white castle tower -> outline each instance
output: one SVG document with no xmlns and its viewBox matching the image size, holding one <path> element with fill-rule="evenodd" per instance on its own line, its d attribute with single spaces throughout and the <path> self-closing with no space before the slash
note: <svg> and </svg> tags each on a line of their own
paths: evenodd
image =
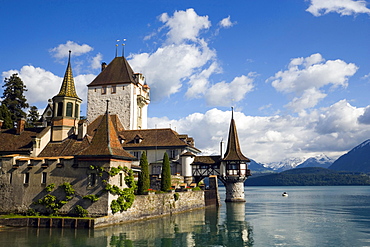
<svg viewBox="0 0 370 247">
<path fill-rule="evenodd" d="M 117 114 L 126 130 L 147 129 L 147 110 L 150 99 L 149 93 L 150 89 L 146 83 L 143 75 L 139 73 L 134 73 L 132 69 L 125 58 L 123 57 L 115 57 L 108 66 L 103 62 L 101 72 L 88 86 L 88 98 L 87 119 L 91 122 L 100 115 L 104 114 L 106 110 L 106 103 L 109 99 L 109 108 L 110 114 Z"/>
</svg>

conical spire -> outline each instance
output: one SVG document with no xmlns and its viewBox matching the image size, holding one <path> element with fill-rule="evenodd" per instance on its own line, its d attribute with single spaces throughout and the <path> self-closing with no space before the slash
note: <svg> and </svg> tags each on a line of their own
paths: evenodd
<svg viewBox="0 0 370 247">
<path fill-rule="evenodd" d="M 69 56 L 67 68 L 65 73 L 61 88 L 57 96 L 65 96 L 70 97 L 79 98 L 77 94 L 75 89 L 75 85 L 73 76 L 72 71 L 70 60 L 71 56 L 71 51 L 69 51 Z"/>
<path fill-rule="evenodd" d="M 233 118 L 233 109 L 232 112 L 232 117 L 229 130 L 229 134 L 228 138 L 227 149 L 223 160 L 234 161 L 244 161 L 249 162 L 250 160 L 242 154 L 240 147 L 236 126 L 235 122 Z"/>
</svg>

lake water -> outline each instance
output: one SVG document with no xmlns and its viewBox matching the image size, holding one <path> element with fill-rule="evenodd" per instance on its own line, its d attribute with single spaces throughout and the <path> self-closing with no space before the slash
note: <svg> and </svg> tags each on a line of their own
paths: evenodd
<svg viewBox="0 0 370 247">
<path fill-rule="evenodd" d="M 245 187 L 247 203 L 223 203 L 219 209 L 214 207 L 176 215 L 145 221 L 102 228 L 93 230 L 16 228 L 0 230 L 0 246 L 4 247 L 19 246 L 25 247 L 54 246 L 108 246 L 234 246 L 352 246 L 370 246 L 370 187 L 360 186 L 334 187 Z M 224 200 L 224 188 L 220 188 L 222 200 Z M 288 197 L 281 197 L 283 191 L 289 193 Z"/>
</svg>

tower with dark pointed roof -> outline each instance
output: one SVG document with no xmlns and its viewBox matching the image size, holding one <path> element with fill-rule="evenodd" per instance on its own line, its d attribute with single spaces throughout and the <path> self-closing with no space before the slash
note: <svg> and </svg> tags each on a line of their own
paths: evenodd
<svg viewBox="0 0 370 247">
<path fill-rule="evenodd" d="M 227 145 L 227 149 L 221 163 L 220 171 L 221 175 L 219 177 L 224 184 L 226 188 L 226 202 L 245 202 L 244 193 L 244 182 L 250 174 L 250 170 L 248 168 L 249 159 L 243 155 L 240 146 L 235 121 L 233 117 L 233 110 L 232 115 L 229 131 L 228 141 Z"/>
<path fill-rule="evenodd" d="M 104 114 L 105 110 L 105 104 L 106 100 L 110 100 L 110 114 L 117 114 L 123 125 L 126 130 L 147 129 L 147 108 L 150 101 L 149 96 L 149 88 L 143 75 L 139 73 L 135 73 L 123 55 L 122 57 L 115 57 L 108 65 L 102 64 L 102 71 L 88 86 L 88 100 L 87 119 L 91 122 L 99 116 Z"/>
<path fill-rule="evenodd" d="M 82 100 L 78 96 L 76 92 L 74 80 L 72 72 L 71 63 L 71 51 L 69 51 L 69 55 L 67 68 L 64 77 L 59 93 L 52 98 L 53 104 L 52 134 L 51 139 L 53 141 L 61 141 L 65 139 L 71 135 L 76 134 L 78 123 L 80 116 L 80 107 Z"/>
</svg>

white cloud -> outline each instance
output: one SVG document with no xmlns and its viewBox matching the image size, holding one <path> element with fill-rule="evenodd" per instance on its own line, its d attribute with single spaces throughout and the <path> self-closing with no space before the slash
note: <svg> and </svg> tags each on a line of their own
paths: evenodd
<svg viewBox="0 0 370 247">
<path fill-rule="evenodd" d="M 93 50 L 94 49 L 90 46 L 86 44 L 80 45 L 73 41 L 68 41 L 64 44 L 61 44 L 49 50 L 49 51 L 52 55 L 54 57 L 58 59 L 61 59 L 69 56 L 69 50 L 71 50 L 71 55 L 74 56 L 79 56 L 83 54 L 87 53 Z"/>
<path fill-rule="evenodd" d="M 206 91 L 205 96 L 208 105 L 215 106 L 232 106 L 233 102 L 237 102 L 243 99 L 246 93 L 252 91 L 254 87 L 253 83 L 255 74 L 251 73 L 247 76 L 243 75 L 239 77 L 235 77 L 233 81 L 229 83 L 221 82 L 217 83 L 213 85 Z"/>
<path fill-rule="evenodd" d="M 151 98 L 153 101 L 157 101 L 173 94 L 179 91 L 183 84 L 183 82 L 196 74 L 202 73 L 202 67 L 215 58 L 215 52 L 209 48 L 205 42 L 201 46 L 197 45 L 182 44 L 180 45 L 170 45 L 159 48 L 152 54 L 147 53 L 135 54 L 131 54 L 129 63 L 135 71 L 143 73 L 146 77 L 148 84 L 151 88 Z"/>
<path fill-rule="evenodd" d="M 167 13 L 163 13 L 160 17 L 160 21 L 164 23 L 169 29 L 167 35 L 169 43 L 173 43 L 178 44 L 183 42 L 187 40 L 196 41 L 198 38 L 199 32 L 204 29 L 208 29 L 211 25 L 211 23 L 208 19 L 208 16 L 200 16 L 192 9 L 188 9 L 185 11 L 175 11 L 171 18 Z"/>
<path fill-rule="evenodd" d="M 370 14 L 370 9 L 366 7 L 367 3 L 366 1 L 362 0 L 355 1 L 353 0 L 311 0 L 311 4 L 307 10 L 305 10 L 309 12 L 315 16 L 319 16 L 327 14 L 331 12 L 335 12 L 343 16 L 348 15 L 362 14 L 363 13 Z"/>
<path fill-rule="evenodd" d="M 63 79 L 63 77 L 56 76 L 51 72 L 41 68 L 28 65 L 22 67 L 19 71 L 15 70 L 6 71 L 2 73 L 3 78 L 9 78 L 12 74 L 17 73 L 27 87 L 25 94 L 27 101 L 30 105 L 37 105 L 42 106 L 47 104 L 47 100 L 52 98 L 59 92 Z M 86 75 L 79 75 L 74 77 L 75 81 L 76 90 L 79 97 L 85 101 L 86 101 L 87 89 L 86 85 L 92 81 L 96 75 L 88 74 Z"/>
<path fill-rule="evenodd" d="M 219 26 L 225 28 L 229 28 L 235 25 L 236 23 L 237 22 L 232 22 L 230 16 L 227 17 L 223 19 L 219 22 Z"/>
<path fill-rule="evenodd" d="M 364 113 L 358 117 L 358 122 L 362 124 L 365 124 L 370 125 L 370 106 L 368 106 L 364 111 Z"/>
<path fill-rule="evenodd" d="M 347 63 L 338 59 L 325 61 L 319 53 L 317 53 L 305 58 L 296 58 L 292 59 L 288 66 L 287 70 L 278 72 L 266 81 L 272 81 L 272 85 L 277 91 L 287 93 L 293 93 L 297 95 L 292 102 L 286 105 L 296 111 L 299 111 L 303 109 L 313 107 L 322 99 L 327 95 L 323 91 L 323 86 L 331 85 L 332 90 L 333 89 L 340 86 L 347 87 L 349 77 L 355 74 L 358 68 L 354 63 Z"/>
<path fill-rule="evenodd" d="M 329 156 L 336 157 L 342 154 L 362 142 L 366 137 L 370 136 L 370 125 L 360 125 L 357 121 L 358 117 L 364 114 L 365 109 L 351 106 L 346 100 L 342 100 L 327 108 L 318 109 L 309 113 L 294 117 L 289 115 L 279 116 L 257 117 L 247 116 L 239 112 L 234 113 L 239 138 L 242 151 L 248 157 L 254 159 L 259 162 L 266 162 L 279 161 L 285 158 L 296 157 L 309 157 L 324 153 Z M 231 116 L 231 111 L 223 111 L 216 109 L 212 109 L 204 113 L 194 113 L 188 116 L 178 120 L 171 120 L 167 118 L 151 118 L 148 122 L 153 129 L 155 125 L 159 128 L 172 126 L 179 133 L 186 133 L 195 138 L 196 147 L 200 149 L 206 154 L 219 154 L 219 144 L 221 140 L 227 141 L 228 130 Z M 207 128 L 201 128 L 198 126 L 207 126 Z"/>
<path fill-rule="evenodd" d="M 101 64 L 102 60 L 103 57 L 101 53 L 99 53 L 94 57 L 92 58 L 91 65 L 92 69 L 97 69 L 101 68 Z"/>
</svg>

